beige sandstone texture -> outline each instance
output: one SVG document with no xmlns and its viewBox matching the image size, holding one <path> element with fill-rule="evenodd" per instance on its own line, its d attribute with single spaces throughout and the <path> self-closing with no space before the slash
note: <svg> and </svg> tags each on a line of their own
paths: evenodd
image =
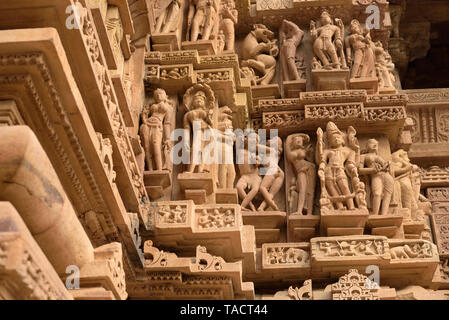
<svg viewBox="0 0 449 320">
<path fill-rule="evenodd" d="M 449 1 L 399 0 L 338 0 L 280 1 L 258 0 L 17 0 L 0 2 L 0 299 L 123 300 L 127 299 L 330 300 L 449 300 L 449 87 L 429 64 L 449 70 L 441 56 L 449 41 L 439 29 L 449 22 Z M 378 7 L 378 25 L 372 26 L 365 10 L 370 4 Z"/>
</svg>

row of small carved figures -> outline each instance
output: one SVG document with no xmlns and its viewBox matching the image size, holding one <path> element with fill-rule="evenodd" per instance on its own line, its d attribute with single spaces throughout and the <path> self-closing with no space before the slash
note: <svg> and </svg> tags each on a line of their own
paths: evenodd
<svg viewBox="0 0 449 320">
<path fill-rule="evenodd" d="M 339 257 L 348 256 L 381 255 L 385 253 L 383 241 L 379 240 L 367 240 L 363 241 L 336 241 L 336 243 L 322 242 L 318 245 L 320 250 L 326 256 L 334 256 Z M 276 247 L 267 249 L 267 262 L 270 264 L 286 264 L 307 263 L 309 259 L 309 253 L 303 249 L 297 248 Z M 389 251 L 392 259 L 428 258 L 433 257 L 433 251 L 430 243 L 425 242 L 424 244 L 405 245 L 393 247 Z M 446 263 L 445 268 L 449 270 Z"/>
</svg>

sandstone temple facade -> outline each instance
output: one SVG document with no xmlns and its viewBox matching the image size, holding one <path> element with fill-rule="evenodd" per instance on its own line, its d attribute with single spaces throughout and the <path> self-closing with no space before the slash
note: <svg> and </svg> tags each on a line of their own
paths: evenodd
<svg viewBox="0 0 449 320">
<path fill-rule="evenodd" d="M 447 52 L 448 38 L 443 29 L 449 22 L 449 1 L 399 0 L 19 0 L 0 2 L 0 299 L 108 299 L 346 300 L 449 299 L 449 90 Z"/>
</svg>

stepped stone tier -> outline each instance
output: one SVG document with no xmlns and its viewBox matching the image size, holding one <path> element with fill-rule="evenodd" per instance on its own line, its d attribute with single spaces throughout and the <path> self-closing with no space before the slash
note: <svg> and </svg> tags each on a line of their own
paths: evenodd
<svg viewBox="0 0 449 320">
<path fill-rule="evenodd" d="M 131 299 L 363 300 L 428 299 L 449 300 L 449 93 L 445 60 L 434 58 L 448 42 L 441 26 L 449 23 L 449 1 L 399 0 L 250 0 L 17 0 L 0 2 L 0 299 L 124 300 Z M 430 60 L 440 65 L 426 68 Z"/>
</svg>

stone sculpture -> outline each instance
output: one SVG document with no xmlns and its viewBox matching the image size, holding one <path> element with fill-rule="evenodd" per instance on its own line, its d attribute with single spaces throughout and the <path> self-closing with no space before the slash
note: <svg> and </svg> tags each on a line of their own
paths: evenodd
<svg viewBox="0 0 449 320">
<path fill-rule="evenodd" d="M 345 66 L 343 48 L 343 33 L 344 27 L 342 21 L 336 18 L 337 25 L 333 25 L 331 16 L 327 11 L 323 11 L 320 18 L 321 26 L 317 28 L 315 22 L 311 20 L 310 27 L 310 32 L 313 43 L 314 52 L 320 61 L 324 69 L 339 69 Z"/>
<path fill-rule="evenodd" d="M 289 194 L 296 193 L 297 197 L 297 201 L 296 214 L 303 214 L 303 209 L 305 209 L 307 215 L 312 215 L 316 178 L 316 166 L 313 162 L 313 151 L 309 136 L 305 134 L 300 133 L 291 135 L 287 138 L 286 145 L 286 156 L 288 161 L 294 169 L 295 175 L 289 191 L 288 189 Z M 290 196 L 289 198 L 293 206 L 294 197 Z"/>
<path fill-rule="evenodd" d="M 258 77 L 256 83 L 260 85 L 265 85 L 270 83 L 273 78 L 275 73 L 276 63 L 275 57 L 277 57 L 279 50 L 276 39 L 274 39 L 274 33 L 268 29 L 264 24 L 255 24 L 252 31 L 244 38 L 242 45 L 242 58 L 241 67 L 250 67 L 257 73 Z"/>
<path fill-rule="evenodd" d="M 225 46 L 225 50 L 233 52 L 234 51 L 235 35 L 235 26 L 238 21 L 238 12 L 235 8 L 235 0 L 224 0 L 221 2 L 220 19 L 220 31 L 223 31 Z"/>
<path fill-rule="evenodd" d="M 359 170 L 360 175 L 369 177 L 369 183 L 366 185 L 370 187 L 372 214 L 376 215 L 379 214 L 383 215 L 387 214 L 391 201 L 394 189 L 394 175 L 393 168 L 390 163 L 378 155 L 378 141 L 374 139 L 369 139 L 367 143 L 367 149 L 365 153 L 361 155 Z"/>
<path fill-rule="evenodd" d="M 321 184 L 321 205 L 331 208 L 334 206 L 339 210 L 351 210 L 355 209 L 354 198 L 359 208 L 366 208 L 364 185 L 360 180 L 358 176 L 357 167 L 360 160 L 360 147 L 355 136 L 356 132 L 353 127 L 348 127 L 347 140 L 348 146 L 346 146 L 344 135 L 333 122 L 328 122 L 326 128 L 327 148 L 326 146 L 322 129 L 318 127 L 317 134 L 316 161 L 319 166 L 318 173 Z M 351 192 L 350 183 L 352 188 L 355 192 Z"/>
<path fill-rule="evenodd" d="M 396 190 L 401 204 L 403 208 L 407 208 L 412 210 L 412 216 L 418 208 L 417 200 L 415 196 L 415 192 L 412 177 L 412 172 L 413 168 L 411 164 L 406 151 L 400 149 L 392 154 L 392 163 L 394 170 L 396 185 Z"/>
<path fill-rule="evenodd" d="M 219 27 L 219 18 L 218 14 L 220 10 L 220 5 L 218 0 L 189 0 L 190 2 L 188 15 L 187 30 L 187 41 L 197 41 L 201 34 L 201 40 L 209 40 L 216 39 L 218 35 Z"/>
<path fill-rule="evenodd" d="M 370 34 L 363 35 L 359 21 L 355 19 L 351 21 L 350 28 L 350 35 L 346 37 L 345 41 L 347 62 L 349 66 L 352 67 L 351 72 L 351 78 L 358 78 L 371 77 L 375 76 L 375 66 L 374 55 L 370 43 Z"/>
<path fill-rule="evenodd" d="M 281 45 L 280 54 L 280 59 L 282 71 L 283 79 L 284 81 L 293 80 L 297 80 L 301 79 L 298 69 L 296 65 L 296 50 L 301 41 L 303 37 L 304 33 L 297 25 L 292 22 L 287 20 L 283 20 L 282 25 L 280 31 Z"/>
<path fill-rule="evenodd" d="M 179 21 L 181 10 L 181 0 L 172 0 L 170 1 L 165 1 L 165 2 L 160 9 L 159 7 L 160 13 L 156 18 L 156 22 L 155 26 L 154 33 L 167 33 L 176 31 Z"/>
<path fill-rule="evenodd" d="M 395 195 L 398 199 L 397 200 L 403 208 L 407 208 L 411 210 L 411 220 L 420 220 L 424 219 L 422 214 L 431 212 L 431 205 L 427 198 L 420 193 L 421 181 L 421 172 L 418 166 L 412 164 L 406 151 L 400 149 L 392 154 L 392 161 L 395 177 Z"/>
<path fill-rule="evenodd" d="M 213 127 L 213 117 L 215 102 L 215 97 L 213 92 L 208 85 L 197 84 L 188 89 L 184 95 L 183 100 L 184 107 L 187 111 L 184 116 L 183 121 L 183 127 L 185 132 L 185 136 L 184 140 L 186 144 L 184 148 L 190 152 L 190 163 L 189 161 L 187 172 L 192 173 L 197 169 L 197 173 L 210 172 L 209 164 L 206 164 L 206 157 L 201 153 L 209 143 L 204 136 L 206 130 L 211 130 Z"/>
<path fill-rule="evenodd" d="M 148 108 L 145 109 L 142 114 L 142 124 L 140 128 L 140 135 L 145 153 L 146 164 L 149 171 L 156 170 L 168 170 L 168 165 L 170 158 L 170 148 L 171 120 L 173 112 L 173 104 L 169 101 L 165 90 L 159 88 L 154 91 L 154 97 L 155 103 Z"/>
<path fill-rule="evenodd" d="M 217 132 L 220 136 L 219 141 L 221 145 L 221 153 L 222 151 L 221 160 L 223 160 L 219 163 L 218 176 L 218 185 L 220 188 L 231 189 L 234 187 L 234 183 L 236 174 L 233 158 L 233 145 L 236 139 L 236 137 L 233 131 L 232 116 L 232 110 L 228 106 L 224 106 L 219 109 L 218 124 L 218 130 Z"/>
<path fill-rule="evenodd" d="M 393 63 L 390 55 L 383 47 L 382 42 L 378 41 L 370 44 L 375 56 L 375 63 L 379 84 L 379 88 L 394 88 L 395 78 L 392 72 L 395 67 Z"/>
<path fill-rule="evenodd" d="M 282 186 L 284 182 L 284 173 L 283 171 L 276 162 L 275 166 L 269 161 L 267 161 L 267 165 L 263 166 L 266 171 L 264 176 L 260 185 L 259 192 L 263 195 L 264 200 L 258 208 L 258 211 L 264 211 L 267 207 L 271 207 L 274 211 L 279 211 L 278 207 L 274 200 L 274 196 L 278 193 Z M 280 137 L 274 137 L 268 141 L 269 153 L 274 151 L 275 155 L 272 154 L 268 155 L 276 157 L 278 162 L 280 158 L 283 150 L 282 141 Z M 277 146 L 277 150 L 274 150 L 275 146 Z"/>
<path fill-rule="evenodd" d="M 255 206 L 252 201 L 258 193 L 263 180 L 260 175 L 259 168 L 264 161 L 266 165 L 266 159 L 260 159 L 256 154 L 256 150 L 266 153 L 276 154 L 278 151 L 263 145 L 259 143 L 259 137 L 255 132 L 251 132 L 248 136 L 242 136 L 244 149 L 241 150 L 240 161 L 238 165 L 240 177 L 236 185 L 236 187 L 238 194 L 242 201 L 240 206 L 244 210 L 248 210 L 247 206 L 249 205 L 252 211 L 257 211 Z M 278 189 L 277 184 L 281 175 L 283 179 L 283 174 L 282 170 L 276 172 L 272 177 L 268 177 L 264 185 L 267 191 L 265 194 L 269 204 L 274 207 L 277 208 L 276 204 L 272 200 L 271 192 L 275 191 L 274 189 Z M 272 191 L 268 192 L 269 183 L 271 180 L 274 187 Z M 246 189 L 248 189 L 249 193 L 246 193 Z M 277 167 L 277 170 L 281 169 Z M 276 181 L 276 186 L 274 182 L 274 181 Z"/>
</svg>

